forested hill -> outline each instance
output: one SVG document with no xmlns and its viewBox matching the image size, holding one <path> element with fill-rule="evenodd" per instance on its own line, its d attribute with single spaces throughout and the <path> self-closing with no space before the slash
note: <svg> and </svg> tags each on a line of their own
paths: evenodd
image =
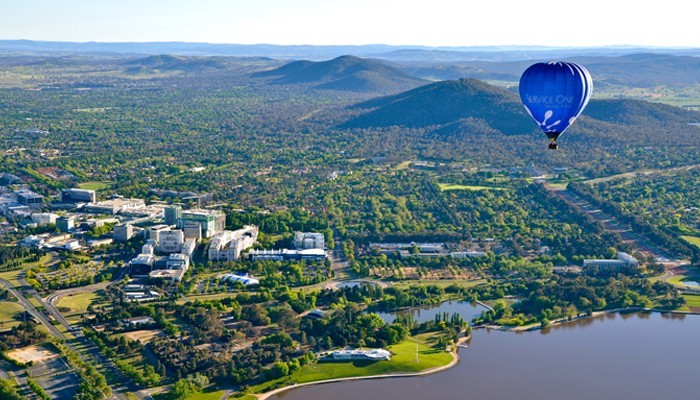
<svg viewBox="0 0 700 400">
<path fill-rule="evenodd" d="M 170 55 L 156 55 L 132 60 L 125 63 L 126 68 L 125 72 L 133 74 L 151 72 L 151 73 L 176 71 L 188 73 L 193 72 L 201 72 L 209 70 L 221 70 L 227 67 L 225 63 L 214 58 L 208 57 L 186 57 Z"/>
<path fill-rule="evenodd" d="M 331 60 L 318 62 L 304 60 L 291 62 L 273 70 L 256 73 L 255 77 L 273 77 L 273 83 L 286 84 L 312 83 L 317 88 L 335 90 L 363 92 L 392 93 L 410 89 L 425 84 L 424 80 L 408 75 L 396 68 L 378 61 L 351 56 L 342 56 Z"/>
<path fill-rule="evenodd" d="M 444 81 L 426 85 L 397 95 L 375 99 L 355 105 L 355 109 L 367 109 L 367 112 L 343 124 L 342 128 L 358 128 L 400 126 L 415 128 L 451 124 L 467 118 L 481 120 L 492 128 L 507 134 L 519 133 L 532 131 L 532 122 L 515 94 L 478 80 L 470 79 Z"/>
<path fill-rule="evenodd" d="M 382 128 L 396 126 L 411 128 L 427 128 L 445 133 L 476 130 L 480 133 L 496 131 L 508 135 L 514 135 L 533 132 L 537 128 L 523 107 L 517 94 L 472 78 L 434 83 L 392 96 L 383 97 L 356 104 L 352 109 L 365 111 L 342 124 L 339 128 Z M 630 143 L 652 145 L 667 141 L 667 135 L 672 134 L 677 144 L 697 145 L 697 129 L 687 124 L 700 121 L 700 113 L 672 106 L 635 100 L 592 100 L 584 111 L 580 120 L 571 130 L 582 132 L 588 140 L 598 138 L 606 141 L 613 140 Z"/>
</svg>

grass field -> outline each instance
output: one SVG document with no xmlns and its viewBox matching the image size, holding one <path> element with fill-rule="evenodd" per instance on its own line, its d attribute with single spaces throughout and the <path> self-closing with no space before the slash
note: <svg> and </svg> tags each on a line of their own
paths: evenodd
<svg viewBox="0 0 700 400">
<path fill-rule="evenodd" d="M 46 266 L 57 263 L 59 259 L 54 259 L 54 257 L 49 254 L 42 256 L 39 261 L 35 262 L 30 262 L 22 264 L 22 268 L 16 270 L 5 272 L 0 273 L 0 278 L 4 279 L 8 281 L 15 287 L 21 286 L 18 280 L 19 275 L 23 273 L 25 270 L 37 267 L 41 264 L 42 265 Z"/>
<path fill-rule="evenodd" d="M 700 237 L 692 236 L 681 236 L 683 240 L 698 247 L 700 247 Z"/>
<path fill-rule="evenodd" d="M 13 302 L 4 301 L 0 301 L 0 329 L 4 329 L 20 324 L 15 318 L 16 315 L 20 313 L 24 310 L 20 304 Z"/>
<path fill-rule="evenodd" d="M 686 305 L 689 307 L 700 308 L 700 295 L 688 295 L 687 294 L 682 296 L 686 301 Z"/>
<path fill-rule="evenodd" d="M 481 186 L 467 185 L 453 184 L 441 183 L 437 183 L 441 191 L 464 190 L 478 191 L 483 190 L 505 190 L 505 188 L 501 187 Z"/>
<path fill-rule="evenodd" d="M 557 182 L 555 183 L 550 181 L 549 186 L 557 190 L 565 190 L 567 187 L 569 183 L 570 182 Z"/>
<path fill-rule="evenodd" d="M 110 188 L 112 186 L 113 182 L 106 182 L 92 181 L 90 182 L 86 182 L 78 184 L 78 187 L 82 189 L 99 191 L 102 190 Z"/>
<path fill-rule="evenodd" d="M 87 311 L 88 306 L 96 299 L 98 298 L 98 295 L 94 293 L 79 293 L 81 294 L 70 295 L 62 298 L 57 302 L 56 307 L 65 307 L 69 308 L 73 312 L 79 312 L 83 313 Z"/>
<path fill-rule="evenodd" d="M 411 338 L 399 344 L 387 347 L 394 353 L 390 361 L 381 361 L 375 362 L 363 361 L 341 362 L 320 362 L 316 364 L 304 366 L 290 376 L 271 381 L 251 387 L 251 393 L 259 393 L 263 392 L 272 385 L 283 383 L 301 383 L 348 377 L 354 377 L 401 373 L 414 373 L 441 366 L 447 365 L 452 359 L 452 355 L 442 350 L 433 349 L 423 343 L 429 343 L 431 339 L 430 335 L 422 335 L 416 339 Z M 416 361 L 416 349 L 418 358 Z"/>
<path fill-rule="evenodd" d="M 186 398 L 186 400 L 216 400 L 220 399 L 224 392 L 223 390 L 217 390 L 213 388 L 207 388 L 201 393 L 194 394 Z M 158 393 L 160 394 L 155 394 L 151 397 L 155 400 L 175 400 L 173 396 L 169 393 Z M 241 398 L 245 400 L 248 395 Z M 257 397 L 251 396 L 252 399 L 256 399 Z"/>
<path fill-rule="evenodd" d="M 414 285 L 425 286 L 434 285 L 442 288 L 450 286 L 454 284 L 465 287 L 469 287 L 479 285 L 487 282 L 486 279 L 470 280 L 458 279 L 446 280 L 409 280 L 393 282 L 392 286 L 400 289 L 404 289 Z"/>
<path fill-rule="evenodd" d="M 408 169 L 411 163 L 411 161 L 403 161 L 395 167 L 394 166 L 394 170 L 403 170 Z"/>
</svg>

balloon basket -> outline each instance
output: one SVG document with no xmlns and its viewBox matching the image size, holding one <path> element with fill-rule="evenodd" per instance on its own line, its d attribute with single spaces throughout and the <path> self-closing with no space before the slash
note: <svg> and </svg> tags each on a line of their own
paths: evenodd
<svg viewBox="0 0 700 400">
<path fill-rule="evenodd" d="M 550 150 L 554 150 L 558 149 L 558 144 L 553 142 L 551 143 L 550 143 L 548 147 Z"/>
</svg>

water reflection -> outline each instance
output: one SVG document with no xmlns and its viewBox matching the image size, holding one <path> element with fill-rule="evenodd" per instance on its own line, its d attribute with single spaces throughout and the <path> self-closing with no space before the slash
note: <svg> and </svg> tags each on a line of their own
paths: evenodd
<svg viewBox="0 0 700 400">
<path fill-rule="evenodd" d="M 465 301 L 453 301 L 449 301 L 438 304 L 410 308 L 392 312 L 376 312 L 385 322 L 392 323 L 398 315 L 403 316 L 411 315 L 414 321 L 420 323 L 432 320 L 438 315 L 446 313 L 450 316 L 455 313 L 459 314 L 465 321 L 470 321 L 474 318 L 479 316 L 486 308 L 476 303 L 472 303 Z"/>
<path fill-rule="evenodd" d="M 526 399 L 551 400 L 631 399 L 640 400 L 675 399 L 699 399 L 697 388 L 693 385 L 700 365 L 700 348 L 697 344 L 697 333 L 700 329 L 700 317 L 657 313 L 605 314 L 594 318 L 581 319 L 535 332 L 527 332 L 517 335 L 492 329 L 478 329 L 474 331 L 469 348 L 458 350 L 462 361 L 455 367 L 447 371 L 418 378 L 402 378 L 347 382 L 306 387 L 292 390 L 272 399 L 297 400 L 319 399 L 340 400 L 355 400 L 359 398 L 390 400 L 413 400 L 436 399 L 475 400 Z"/>
</svg>

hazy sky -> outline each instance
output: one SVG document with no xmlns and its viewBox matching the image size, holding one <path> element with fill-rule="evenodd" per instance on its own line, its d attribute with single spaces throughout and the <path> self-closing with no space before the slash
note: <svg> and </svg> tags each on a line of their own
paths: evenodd
<svg viewBox="0 0 700 400">
<path fill-rule="evenodd" d="M 281 44 L 377 44 L 447 46 L 500 45 L 540 45 L 563 46 L 628 45 L 700 47 L 700 25 L 694 3 L 687 0 L 668 0 L 649 2 L 624 0 L 378 0 L 59 0 L 0 0 L 0 39 L 20 39 L 70 41 L 175 41 L 252 44 L 262 43 Z"/>
</svg>

